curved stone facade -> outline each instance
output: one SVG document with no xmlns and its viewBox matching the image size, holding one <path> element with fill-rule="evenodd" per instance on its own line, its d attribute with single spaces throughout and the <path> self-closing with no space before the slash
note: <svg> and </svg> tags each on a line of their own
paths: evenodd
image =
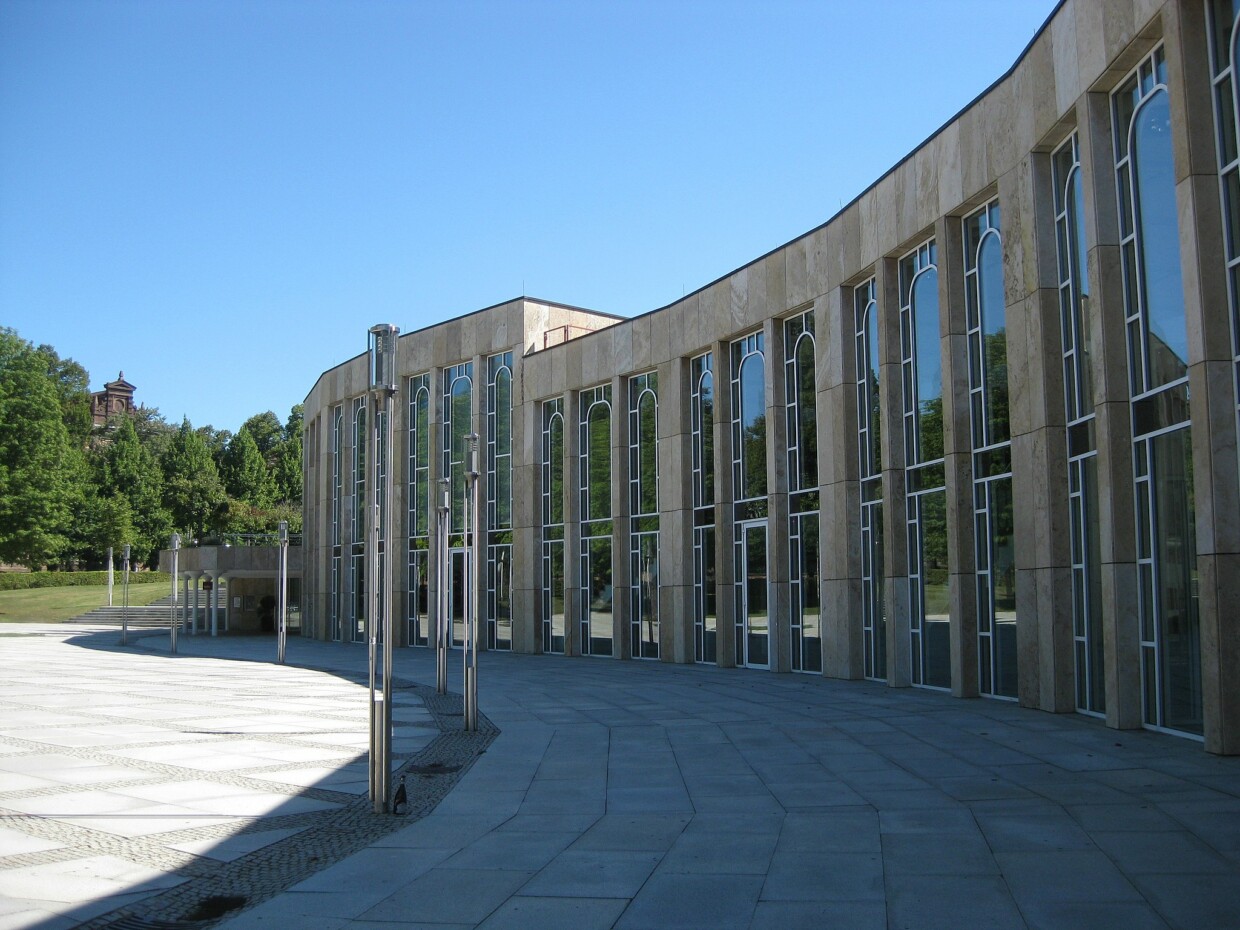
<svg viewBox="0 0 1240 930">
<path fill-rule="evenodd" d="M 400 337 L 395 425 L 393 551 L 399 643 L 418 645 L 434 624 L 439 478 L 448 475 L 452 546 L 458 546 L 465 432 L 478 433 L 484 523 L 484 645 L 494 648 L 768 668 L 1011 699 L 1049 711 L 1094 713 L 1116 728 L 1149 726 L 1201 738 L 1211 752 L 1240 753 L 1240 470 L 1237 460 L 1236 302 L 1240 261 L 1240 175 L 1230 48 L 1236 10 L 1228 3 L 1064 0 L 1009 73 L 827 223 L 664 308 L 627 320 L 523 297 Z M 364 535 L 355 530 L 365 468 L 355 441 L 369 373 L 360 355 L 322 374 L 306 399 L 305 631 L 320 638 L 364 639 L 360 585 Z"/>
</svg>

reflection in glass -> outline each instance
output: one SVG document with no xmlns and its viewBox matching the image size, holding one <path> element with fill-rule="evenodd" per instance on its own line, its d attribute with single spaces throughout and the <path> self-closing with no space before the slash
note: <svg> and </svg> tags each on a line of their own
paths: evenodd
<svg viewBox="0 0 1240 930">
<path fill-rule="evenodd" d="M 587 628 L 588 654 L 610 656 L 613 652 L 612 642 L 613 634 L 612 543 L 610 537 L 588 539 L 587 560 Z"/>
<path fill-rule="evenodd" d="M 921 683 L 934 687 L 951 688 L 950 633 L 950 601 L 947 550 L 946 495 L 944 490 L 921 495 L 916 499 L 921 541 L 921 562 L 920 593 L 922 610 L 921 629 Z"/>
<path fill-rule="evenodd" d="M 978 284 L 985 373 L 987 424 L 986 437 L 988 446 L 1009 440 L 1008 387 L 1008 371 L 1001 241 L 996 232 L 983 237 L 978 253 Z"/>
<path fill-rule="evenodd" d="M 793 517 L 792 559 L 794 569 L 797 573 L 793 587 L 793 654 L 794 670 L 809 672 L 822 672 L 821 609 L 821 589 L 819 569 L 819 521 L 817 512 Z"/>
<path fill-rule="evenodd" d="M 657 659 L 659 655 L 659 592 L 658 533 L 653 533 L 634 534 L 631 570 L 633 581 L 633 595 L 631 609 L 633 616 L 631 645 L 632 657 Z"/>
<path fill-rule="evenodd" d="M 741 457 L 742 486 L 739 490 L 738 499 L 750 499 L 764 497 L 767 492 L 766 461 L 766 422 L 764 380 L 764 360 L 762 354 L 754 353 L 745 358 L 740 367 L 740 397 Z"/>
<path fill-rule="evenodd" d="M 586 456 L 587 506 L 583 519 L 595 520 L 608 518 L 611 514 L 610 409 L 609 403 L 599 401 L 591 405 L 587 415 L 587 452 Z"/>
<path fill-rule="evenodd" d="M 1156 504 L 1154 544 L 1158 578 L 1157 596 L 1159 677 L 1161 716 L 1155 722 L 1162 726 L 1194 733 L 1202 733 L 1201 659 L 1191 435 L 1186 427 L 1151 439 L 1152 474 L 1157 476 L 1153 494 Z"/>
<path fill-rule="evenodd" d="M 548 604 L 549 628 L 548 637 L 544 644 L 544 652 L 563 654 L 565 650 L 566 625 L 565 616 L 565 596 L 564 543 L 557 541 L 547 544 L 547 557 L 549 579 L 548 592 Z"/>
<path fill-rule="evenodd" d="M 1187 375 L 1187 339 L 1180 257 L 1169 105 L 1166 89 L 1159 89 L 1135 113 L 1133 131 L 1134 198 L 1136 205 L 1142 288 L 1148 334 L 1148 388 L 1154 388 Z"/>
<path fill-rule="evenodd" d="M 916 462 L 921 463 L 934 461 L 943 457 L 943 411 L 941 361 L 939 338 L 938 269 L 931 267 L 917 274 L 912 287 L 911 311 L 914 324 L 916 387 L 916 427 L 917 431 Z"/>
<path fill-rule="evenodd" d="M 742 525 L 741 568 L 741 621 L 738 625 L 738 633 L 742 633 L 741 648 L 738 653 L 738 663 L 753 667 L 769 667 L 769 638 L 768 587 L 766 526 L 763 524 Z"/>
<path fill-rule="evenodd" d="M 696 619 L 695 654 L 697 662 L 712 663 L 717 662 L 717 625 L 715 547 L 715 530 L 713 526 L 695 528 L 695 549 Z"/>
<path fill-rule="evenodd" d="M 548 509 L 545 522 L 549 524 L 562 524 L 564 520 L 563 510 L 564 506 L 564 428 L 563 417 L 557 412 L 551 417 L 548 427 Z"/>
<path fill-rule="evenodd" d="M 472 431 L 472 383 L 467 377 L 458 377 L 452 383 L 450 395 L 451 410 L 450 417 L 451 441 L 450 449 L 451 497 L 451 532 L 458 533 L 465 532 L 466 473 L 469 467 L 468 444 L 465 437 Z"/>
</svg>

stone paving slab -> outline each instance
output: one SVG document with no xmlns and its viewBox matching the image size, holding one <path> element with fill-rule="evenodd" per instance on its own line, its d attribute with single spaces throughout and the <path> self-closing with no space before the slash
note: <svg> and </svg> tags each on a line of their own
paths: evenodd
<svg viewBox="0 0 1240 930">
<path fill-rule="evenodd" d="M 0 661 L 10 673 L 0 684 L 0 715 L 6 734 L 0 755 L 0 928 L 75 926 L 161 926 L 194 917 L 197 905 L 213 894 L 238 893 L 251 902 L 264 900 L 407 823 L 403 818 L 372 814 L 365 757 L 368 695 L 360 650 L 346 650 L 338 667 L 327 670 L 275 665 L 272 640 L 182 639 L 181 655 L 168 655 L 168 637 L 142 633 L 120 648 L 115 633 L 23 627 L 0 636 Z M 403 686 L 395 717 L 394 766 L 446 759 L 436 747 L 468 737 L 474 749 L 447 759 L 466 766 L 491 738 L 485 734 L 444 733 L 442 712 L 431 709 L 420 689 Z M 454 774 L 411 783 L 416 817 L 428 812 L 458 776 Z"/>
<path fill-rule="evenodd" d="M 274 643 L 259 638 L 182 639 L 182 657 L 167 657 L 167 639 L 145 639 L 127 650 L 87 648 L 48 639 L 42 646 L 0 637 L 0 661 L 18 668 L 54 658 L 84 694 L 136 696 L 82 708 L 62 699 L 41 709 L 76 718 L 53 726 L 14 721 L 8 708 L 37 706 L 39 674 L 0 686 L 6 736 L 0 737 L 0 872 L 111 857 L 181 882 L 169 889 L 121 888 L 100 900 L 114 905 L 126 894 L 155 902 L 193 886 L 212 864 L 258 862 L 271 849 L 324 850 L 325 866 L 259 895 L 263 902 L 224 918 L 220 927 L 393 928 L 536 927 L 953 928 L 1240 928 L 1240 759 L 1208 756 L 1196 742 L 1148 731 L 1110 731 L 1091 718 L 1040 713 L 1000 701 L 961 701 L 939 693 L 809 677 L 651 663 L 489 654 L 480 657 L 480 708 L 498 735 L 440 801 L 348 854 L 323 847 L 318 820 L 347 805 L 358 745 L 365 746 L 365 702 L 354 699 L 367 658 L 360 647 L 292 640 L 285 669 L 268 664 Z M 59 833 L 8 803 L 95 790 L 177 807 L 264 797 L 275 785 L 287 797 L 329 807 L 286 816 L 236 816 L 228 824 L 135 837 L 107 833 L 103 849 L 78 848 L 83 837 Z M 0 928 L 55 925 L 68 904 L 0 899 Z M 444 739 L 417 691 L 401 709 L 405 739 Z M 195 702 L 173 685 L 175 668 L 189 662 L 220 699 Z M 397 674 L 424 682 L 433 680 L 433 657 L 424 650 L 400 650 Z M 160 720 L 133 713 L 145 686 L 188 713 Z M 217 781 L 235 792 L 176 792 L 151 785 Z M 166 744 L 161 728 L 197 767 L 143 751 Z M 68 746 L 37 742 L 38 733 L 74 735 Z M 287 880 L 288 866 L 270 858 L 264 865 Z M 274 755 L 294 747 L 318 757 Z"/>
</svg>

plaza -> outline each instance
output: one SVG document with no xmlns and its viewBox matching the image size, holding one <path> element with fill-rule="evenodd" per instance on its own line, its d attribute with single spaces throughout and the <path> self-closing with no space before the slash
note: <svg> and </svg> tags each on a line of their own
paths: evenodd
<svg viewBox="0 0 1240 930">
<path fill-rule="evenodd" d="M 487 727 L 462 746 L 458 717 L 427 706 L 434 689 L 397 690 L 397 764 L 456 759 L 461 773 L 410 778 L 411 814 L 373 816 L 365 799 L 365 648 L 293 638 L 287 667 L 275 664 L 273 638 L 184 636 L 174 657 L 166 635 L 146 635 L 121 649 L 116 629 L 69 632 L 62 626 L 0 636 L 0 720 L 0 928 L 159 926 L 218 896 L 241 896 L 247 907 L 226 915 L 221 927 L 366 927 L 763 928 L 767 927 L 1230 928 L 1240 923 L 1240 760 L 1207 755 L 1189 741 L 1149 731 L 1118 733 L 1083 715 L 1049 715 L 1006 702 L 960 701 L 935 691 L 896 692 L 877 683 L 658 664 L 564 662 L 560 657 L 489 653 L 481 658 L 480 703 Z M 398 683 L 433 680 L 433 656 L 423 650 L 402 650 L 396 671 Z"/>
</svg>

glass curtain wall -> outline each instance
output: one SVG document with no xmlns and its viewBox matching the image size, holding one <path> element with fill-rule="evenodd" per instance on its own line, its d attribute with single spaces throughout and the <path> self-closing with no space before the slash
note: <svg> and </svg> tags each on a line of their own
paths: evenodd
<svg viewBox="0 0 1240 930">
<path fill-rule="evenodd" d="M 365 536 L 367 409 L 366 398 L 360 397 L 352 400 L 353 446 L 353 471 L 352 528 L 350 552 L 350 575 L 352 596 L 349 614 L 350 640 L 356 642 L 364 641 L 366 628 L 365 607 Z"/>
<path fill-rule="evenodd" d="M 899 260 L 900 309 L 906 466 L 911 678 L 913 685 L 946 689 L 951 687 L 949 571 L 947 541 L 942 372 L 940 348 L 937 247 L 932 239 Z"/>
<path fill-rule="evenodd" d="M 580 486 L 581 542 L 580 565 L 581 607 L 580 618 L 582 655 L 613 656 L 613 523 L 611 505 L 611 385 L 603 385 L 580 392 Z"/>
<path fill-rule="evenodd" d="M 542 410 L 542 652 L 564 654 L 566 650 L 565 594 L 564 445 L 564 419 L 562 398 L 543 402 Z"/>
<path fill-rule="evenodd" d="M 1115 159 L 1121 230 L 1121 251 L 1126 309 L 1138 528 L 1138 558 L 1144 721 L 1149 726 L 1200 735 L 1202 731 L 1201 659 L 1198 611 L 1192 448 L 1189 428 L 1188 353 L 1166 64 L 1162 47 L 1156 48 L 1112 95 Z"/>
<path fill-rule="evenodd" d="M 854 289 L 854 302 L 858 439 L 860 494 L 860 538 L 864 676 L 873 680 L 885 681 L 887 677 L 886 622 L 884 595 L 884 575 L 881 460 L 880 364 L 876 279 L 871 278 Z"/>
<path fill-rule="evenodd" d="M 819 488 L 817 443 L 814 315 L 810 310 L 784 321 L 784 351 L 789 503 L 792 671 L 818 673 L 822 672 L 821 589 L 819 558 Z"/>
<path fill-rule="evenodd" d="M 449 615 L 451 619 L 453 645 L 462 645 L 464 641 L 464 615 L 465 599 L 469 596 L 470 582 L 467 572 L 466 479 L 470 464 L 467 437 L 472 431 L 473 399 L 473 370 L 472 361 L 445 368 L 443 377 L 442 476 L 449 478 L 449 562 L 447 575 L 449 583 Z"/>
<path fill-rule="evenodd" d="M 742 666 L 768 668 L 770 664 L 770 628 L 767 520 L 768 514 L 766 456 L 765 362 L 763 333 L 757 331 L 734 342 L 730 345 L 731 365 L 734 507 L 735 629 L 736 664 Z"/>
<path fill-rule="evenodd" d="M 430 377 L 426 373 L 407 378 L 408 418 L 407 461 L 408 602 L 407 607 L 408 645 L 427 646 L 430 640 L 429 587 L 431 503 L 430 472 L 431 439 L 430 434 Z"/>
<path fill-rule="evenodd" d="M 694 635 L 695 662 L 715 663 L 717 659 L 716 555 L 714 445 L 714 390 L 713 353 L 708 352 L 692 359 L 690 376 L 693 524 L 693 547 L 695 598 Z"/>
<path fill-rule="evenodd" d="M 341 587 L 342 575 L 342 524 L 343 490 L 342 451 L 343 405 L 336 405 L 332 410 L 332 516 L 331 539 L 331 589 L 329 606 L 331 635 L 332 641 L 341 641 L 343 637 L 341 601 L 343 594 Z"/>
<path fill-rule="evenodd" d="M 487 514 L 486 529 L 488 646 L 493 649 L 512 650 L 512 544 L 513 538 L 512 503 L 512 352 L 505 352 L 488 358 L 487 423 Z"/>
<path fill-rule="evenodd" d="M 1084 714 L 1103 715 L 1106 710 L 1103 655 L 1100 535 L 1097 494 L 1097 455 L 1092 368 L 1092 342 L 1088 253 L 1078 137 L 1075 132 L 1052 155 L 1060 313 L 1063 354 L 1072 571 L 1075 689 L 1076 708 Z"/>
<path fill-rule="evenodd" d="M 1017 698 L 1016 577 L 1008 384 L 1008 371 L 1000 207 L 994 200 L 963 220 L 965 289 L 970 381 L 970 417 L 973 454 L 974 535 L 979 691 L 983 696 Z"/>
<path fill-rule="evenodd" d="M 657 373 L 651 372 L 629 378 L 629 451 L 630 563 L 631 594 L 630 601 L 630 649 L 633 658 L 659 659 L 659 515 L 657 442 L 658 386 Z"/>
</svg>

